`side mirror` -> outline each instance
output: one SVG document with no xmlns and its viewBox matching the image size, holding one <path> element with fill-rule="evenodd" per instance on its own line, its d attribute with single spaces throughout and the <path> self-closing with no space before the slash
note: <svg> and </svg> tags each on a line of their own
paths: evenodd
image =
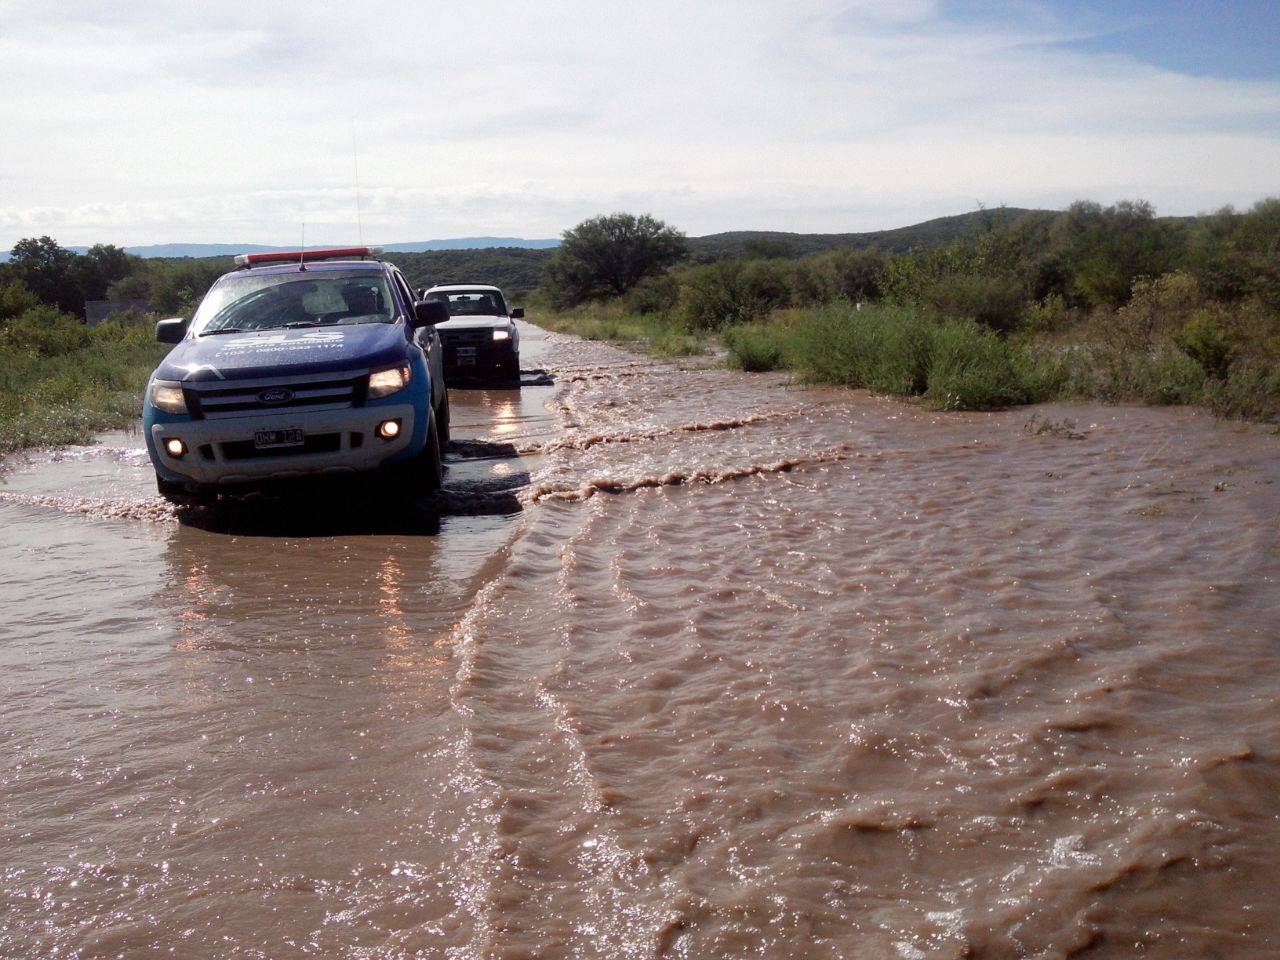
<svg viewBox="0 0 1280 960">
<path fill-rule="evenodd" d="M 155 336 L 157 341 L 168 344 L 177 344 L 184 338 L 188 327 L 188 322 L 185 318 L 177 317 L 158 321 L 155 326 Z"/>
<path fill-rule="evenodd" d="M 417 328 L 436 325 L 448 320 L 450 316 L 447 305 L 443 301 L 437 300 L 419 301 L 414 304 L 414 314 L 411 325 Z"/>
<path fill-rule="evenodd" d="M 524 309 L 517 307 L 512 310 L 510 315 L 512 319 L 523 319 L 525 315 Z"/>
</svg>

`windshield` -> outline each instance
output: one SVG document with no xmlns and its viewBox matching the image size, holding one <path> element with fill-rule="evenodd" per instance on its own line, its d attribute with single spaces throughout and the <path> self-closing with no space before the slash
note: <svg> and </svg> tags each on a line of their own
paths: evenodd
<svg viewBox="0 0 1280 960">
<path fill-rule="evenodd" d="M 507 310 L 502 295 L 496 291 L 474 290 L 473 291 L 437 292 L 429 294 L 429 299 L 446 302 L 451 317 L 464 316 L 507 316 Z"/>
<path fill-rule="evenodd" d="M 367 272 L 345 274 L 326 272 L 320 275 L 301 273 L 235 277 L 222 280 L 211 289 L 197 312 L 192 325 L 197 335 L 203 336 L 223 332 L 248 332 L 288 328 L 394 322 L 395 316 L 394 303 L 384 275 Z"/>
</svg>

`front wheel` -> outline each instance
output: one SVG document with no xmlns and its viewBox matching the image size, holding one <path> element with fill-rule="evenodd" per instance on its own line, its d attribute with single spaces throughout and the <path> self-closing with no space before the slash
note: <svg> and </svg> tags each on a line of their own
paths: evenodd
<svg viewBox="0 0 1280 960">
<path fill-rule="evenodd" d="M 446 388 L 436 420 L 437 424 L 437 437 L 442 449 L 450 442 L 450 415 L 449 396 Z"/>
<path fill-rule="evenodd" d="M 203 506 L 213 503 L 216 498 L 214 494 L 191 492 L 185 484 L 175 481 L 169 481 L 156 472 L 156 484 L 159 495 L 174 506 Z"/>
<path fill-rule="evenodd" d="M 440 442 L 434 412 L 430 417 L 427 429 L 427 442 L 422 452 L 400 468 L 399 486 L 401 494 L 410 499 L 415 499 L 424 494 L 439 491 L 443 482 L 443 471 Z"/>
<path fill-rule="evenodd" d="M 500 374 L 502 379 L 513 382 L 518 383 L 520 379 L 520 363 L 518 354 L 512 353 L 509 357 L 503 360 L 500 369 Z"/>
</svg>

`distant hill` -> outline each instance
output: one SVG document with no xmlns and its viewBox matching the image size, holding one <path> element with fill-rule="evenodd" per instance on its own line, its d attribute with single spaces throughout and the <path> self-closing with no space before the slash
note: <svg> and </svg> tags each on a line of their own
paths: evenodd
<svg viewBox="0 0 1280 960">
<path fill-rule="evenodd" d="M 744 255 L 755 249 L 774 251 L 785 256 L 805 256 L 841 248 L 874 249 L 888 253 L 904 253 L 915 249 L 941 246 L 986 226 L 1009 222 L 1029 213 L 1046 211 L 1002 207 L 939 218 L 908 226 L 880 231 L 824 234 L 769 231 L 736 231 L 689 238 L 690 257 L 697 263 L 708 263 Z"/>
<path fill-rule="evenodd" d="M 691 262 L 706 263 L 748 255 L 805 256 L 843 248 L 874 249 L 889 253 L 904 253 L 912 250 L 940 246 L 985 227 L 1018 219 L 1033 210 L 1004 207 L 939 218 L 910 226 L 881 231 L 827 234 L 768 231 L 735 231 L 688 238 Z M 473 250 L 440 250 L 408 256 L 398 254 L 388 257 L 399 265 L 415 286 L 466 281 L 495 284 L 516 295 L 533 291 L 539 283 L 542 267 L 552 254 L 557 241 L 549 241 L 550 247 L 518 249 L 509 247 Z M 396 248 L 386 247 L 389 254 Z"/>
<path fill-rule="evenodd" d="M 482 249 L 447 249 L 418 252 L 393 252 L 388 248 L 387 259 L 399 266 L 413 288 L 447 283 L 472 282 L 501 286 L 510 297 L 529 293 L 538 286 L 543 266 L 553 253 L 551 249 L 539 248 L 495 247 Z"/>
</svg>

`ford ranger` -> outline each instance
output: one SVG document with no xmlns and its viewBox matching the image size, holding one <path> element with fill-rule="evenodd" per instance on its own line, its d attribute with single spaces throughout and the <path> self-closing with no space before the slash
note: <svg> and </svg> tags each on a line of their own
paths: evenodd
<svg viewBox="0 0 1280 960">
<path fill-rule="evenodd" d="M 148 382 L 142 411 L 145 439 L 161 496 L 178 503 L 205 502 L 218 494 L 288 478 L 377 471 L 397 492 L 410 496 L 437 488 L 442 484 L 441 447 L 448 437 L 449 410 L 436 325 L 449 317 L 443 303 L 416 300 L 397 267 L 379 259 L 377 247 L 238 256 L 238 268 L 214 282 L 190 322 L 178 317 L 156 324 L 157 340 L 175 345 Z"/>
</svg>

